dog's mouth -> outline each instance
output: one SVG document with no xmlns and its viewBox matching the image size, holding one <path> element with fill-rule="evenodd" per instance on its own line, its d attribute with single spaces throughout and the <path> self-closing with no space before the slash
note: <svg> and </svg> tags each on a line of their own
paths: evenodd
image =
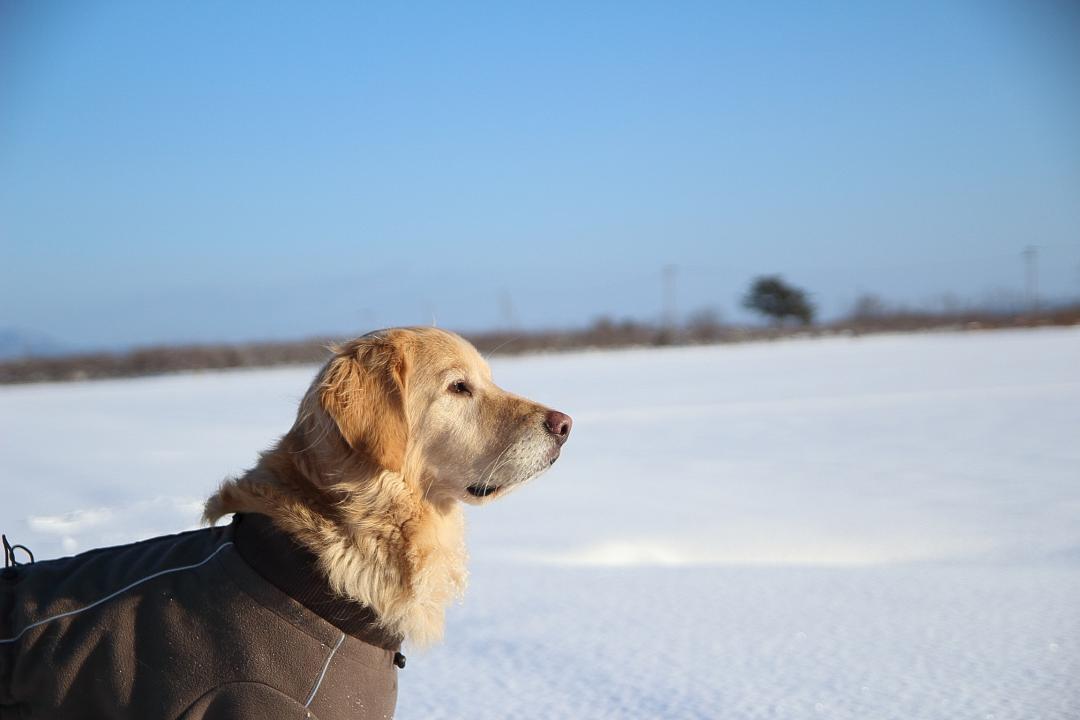
<svg viewBox="0 0 1080 720">
<path fill-rule="evenodd" d="M 467 486 L 466 491 L 472 496 L 480 498 L 489 496 L 497 492 L 502 489 L 502 486 L 482 484 Z"/>
<path fill-rule="evenodd" d="M 560 446 L 554 446 L 541 461 L 545 463 L 541 468 L 534 467 L 532 473 L 527 477 L 505 480 L 498 484 L 489 481 L 476 483 L 465 487 L 465 491 L 474 498 L 487 498 L 519 486 L 532 479 L 554 464 L 560 457 Z"/>
</svg>

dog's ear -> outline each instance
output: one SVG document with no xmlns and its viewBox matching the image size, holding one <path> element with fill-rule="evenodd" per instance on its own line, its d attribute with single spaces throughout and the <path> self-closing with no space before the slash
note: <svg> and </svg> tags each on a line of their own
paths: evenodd
<svg viewBox="0 0 1080 720">
<path fill-rule="evenodd" d="M 368 336 L 339 348 L 324 372 L 318 394 L 321 405 L 334 421 L 343 439 L 354 451 L 367 455 L 378 466 L 397 472 L 403 467 L 408 437 L 408 424 L 405 402 L 407 363 L 403 349 L 392 338 Z"/>
</svg>

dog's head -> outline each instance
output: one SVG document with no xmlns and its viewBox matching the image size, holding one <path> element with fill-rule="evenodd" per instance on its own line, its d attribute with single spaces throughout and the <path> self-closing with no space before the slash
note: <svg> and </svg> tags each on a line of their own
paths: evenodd
<svg viewBox="0 0 1080 720">
<path fill-rule="evenodd" d="M 334 355 L 315 380 L 301 408 L 301 419 L 307 419 L 308 449 L 318 455 L 319 474 L 332 479 L 334 463 L 351 464 L 360 463 L 401 474 L 407 481 L 416 482 L 426 498 L 438 504 L 454 500 L 477 504 L 506 493 L 542 473 L 555 462 L 571 430 L 571 417 L 503 390 L 493 383 L 487 363 L 469 343 L 455 334 L 433 328 L 398 328 L 371 333 L 334 349 Z"/>
</svg>

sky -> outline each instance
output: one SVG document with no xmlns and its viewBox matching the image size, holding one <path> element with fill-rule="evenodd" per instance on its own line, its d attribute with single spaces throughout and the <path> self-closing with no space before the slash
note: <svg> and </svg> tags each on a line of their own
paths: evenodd
<svg viewBox="0 0 1080 720">
<path fill-rule="evenodd" d="M 809 291 L 824 317 L 840 315 L 864 292 L 917 307 L 1018 298 L 1024 290 L 1023 249 L 1037 245 L 1040 297 L 1080 297 L 1080 12 L 1074 3 L 983 0 L 850 2 L 290 3 L 0 1 L 0 327 L 41 334 L 73 349 L 357 334 L 380 326 L 435 323 L 454 329 L 581 326 L 600 316 L 654 320 L 661 315 L 663 267 L 674 266 L 678 315 L 712 307 L 731 322 L 748 319 L 738 302 L 753 276 L 778 273 Z"/>
</svg>

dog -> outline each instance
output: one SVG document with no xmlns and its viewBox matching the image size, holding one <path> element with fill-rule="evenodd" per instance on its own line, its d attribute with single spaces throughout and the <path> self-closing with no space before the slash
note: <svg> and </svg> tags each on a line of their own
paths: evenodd
<svg viewBox="0 0 1080 720">
<path fill-rule="evenodd" d="M 512 492 L 550 467 L 558 458 L 573 424 L 569 416 L 498 388 L 481 354 L 460 336 L 434 328 L 397 328 L 374 332 L 337 347 L 304 396 L 292 428 L 243 475 L 226 480 L 206 502 L 204 516 L 209 528 L 7 569 L 0 580 L 0 719 L 137 718 L 390 718 L 396 703 L 396 671 L 405 665 L 400 645 L 426 646 L 442 638 L 445 606 L 464 591 L 466 576 L 462 504 L 481 505 Z M 213 525 L 231 512 L 230 526 Z"/>
</svg>

